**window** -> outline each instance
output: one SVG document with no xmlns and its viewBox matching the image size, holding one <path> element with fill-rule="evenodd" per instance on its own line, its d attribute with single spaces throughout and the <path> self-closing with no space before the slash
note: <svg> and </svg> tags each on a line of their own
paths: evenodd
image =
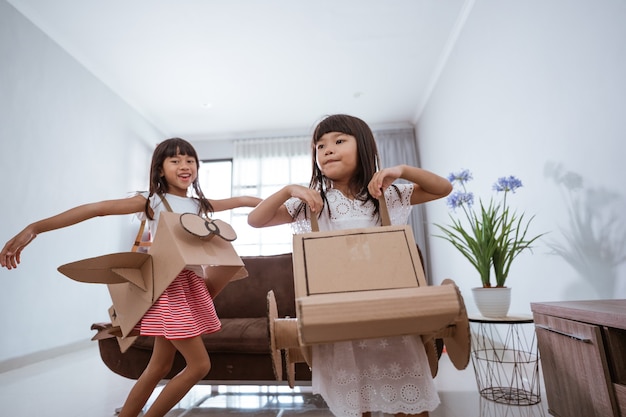
<svg viewBox="0 0 626 417">
<path fill-rule="evenodd" d="M 232 197 L 232 160 L 207 160 L 201 161 L 198 176 L 200 185 L 203 192 L 212 199 L 220 199 Z"/>
<path fill-rule="evenodd" d="M 252 163 L 257 174 L 248 176 L 248 181 L 238 187 L 233 187 L 233 160 L 207 160 L 201 161 L 198 176 L 201 188 L 206 196 L 212 199 L 219 199 L 228 198 L 234 195 L 246 195 L 266 197 L 275 192 L 287 184 L 299 183 L 306 186 L 310 178 L 310 155 L 305 158 L 290 160 L 289 158 L 258 160 Z M 250 256 L 288 253 L 292 251 L 292 234 L 290 225 L 284 225 L 258 229 L 250 227 L 247 222 L 247 216 L 252 208 L 237 209 L 214 213 L 213 218 L 222 220 L 230 224 L 237 233 L 237 239 L 232 243 L 240 256 Z"/>
<path fill-rule="evenodd" d="M 234 144 L 233 186 L 233 195 L 250 195 L 266 198 L 288 184 L 297 184 L 308 186 L 311 176 L 311 164 L 310 137 L 287 137 L 237 140 Z M 246 240 L 238 243 L 237 249 L 240 254 L 265 255 L 288 253 L 292 252 L 292 232 L 290 224 L 257 229 L 249 227 L 245 219 Z"/>
<path fill-rule="evenodd" d="M 201 161 L 198 177 L 201 189 L 206 196 L 213 200 L 228 198 L 232 197 L 232 172 L 233 162 L 230 160 L 207 160 Z M 237 233 L 237 238 L 233 243 L 239 254 L 243 255 L 240 251 L 239 246 L 250 246 L 244 243 L 251 241 L 250 233 L 255 230 L 247 224 L 247 218 L 250 208 L 242 208 L 242 209 L 222 211 L 213 214 L 213 218 L 222 220 L 230 224 Z"/>
<path fill-rule="evenodd" d="M 311 159 L 308 137 L 296 137 L 237 141 L 234 158 L 226 160 L 202 160 L 198 175 L 201 188 L 206 196 L 212 199 L 228 198 L 232 196 L 247 195 L 265 198 L 288 184 L 300 184 L 307 187 L 311 174 Z M 292 233 L 290 224 L 258 229 L 248 225 L 247 217 L 252 208 L 239 208 L 222 212 L 215 213 L 213 217 L 227 222 L 237 231 L 237 239 L 232 243 L 240 256 L 268 255 L 292 252 Z"/>
</svg>

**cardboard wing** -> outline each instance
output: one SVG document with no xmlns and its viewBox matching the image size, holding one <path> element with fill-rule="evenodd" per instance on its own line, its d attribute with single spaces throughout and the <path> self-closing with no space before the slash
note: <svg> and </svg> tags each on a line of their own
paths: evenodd
<svg viewBox="0 0 626 417">
<path fill-rule="evenodd" d="M 96 257 L 66 264 L 59 267 L 58 271 L 70 278 L 80 282 L 109 284 L 130 283 L 143 291 L 148 291 L 147 283 L 144 277 L 152 275 L 152 263 L 151 258 L 148 254 L 133 252 L 122 252 Z"/>
<path fill-rule="evenodd" d="M 302 345 L 308 345 L 341 341 L 408 335 L 426 335 L 438 332 L 453 322 L 461 313 L 456 290 L 450 285 L 408 288 L 327 294 L 300 298 L 297 303 L 297 310 L 299 333 L 299 339 Z"/>
<path fill-rule="evenodd" d="M 109 313 L 114 324 L 120 327 L 122 337 L 131 336 L 134 327 L 157 299 L 182 270 L 189 269 L 204 277 L 212 296 L 215 297 L 230 281 L 247 277 L 247 272 L 243 263 L 230 242 L 224 239 L 200 237 L 183 227 L 182 216 L 188 216 L 163 211 L 160 216 L 157 234 L 147 254 L 135 252 L 118 253 L 87 259 L 60 266 L 58 270 L 70 278 L 83 282 L 102 283 L 107 284 L 114 305 Z M 222 229 L 227 225 L 221 222 Z"/>
<path fill-rule="evenodd" d="M 449 324 L 461 313 L 457 292 L 452 286 L 428 287 L 412 231 L 409 226 L 405 225 L 306 233 L 294 236 L 293 243 L 294 275 L 299 339 L 302 345 L 409 334 L 425 334 L 437 331 Z"/>
</svg>

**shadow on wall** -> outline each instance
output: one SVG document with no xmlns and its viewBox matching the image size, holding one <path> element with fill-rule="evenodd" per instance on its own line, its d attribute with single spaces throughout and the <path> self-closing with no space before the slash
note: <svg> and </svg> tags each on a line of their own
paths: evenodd
<svg viewBox="0 0 626 417">
<path fill-rule="evenodd" d="M 618 284 L 618 266 L 626 261 L 626 226 L 623 216 L 624 211 L 619 208 L 622 195 L 605 189 L 584 186 L 583 176 L 571 171 L 566 171 L 559 163 L 547 162 L 544 168 L 544 176 L 553 181 L 557 186 L 567 206 L 568 214 L 566 225 L 557 225 L 562 237 L 558 240 L 545 240 L 553 254 L 560 256 L 576 270 L 585 283 L 593 288 L 600 299 L 614 298 Z"/>
</svg>

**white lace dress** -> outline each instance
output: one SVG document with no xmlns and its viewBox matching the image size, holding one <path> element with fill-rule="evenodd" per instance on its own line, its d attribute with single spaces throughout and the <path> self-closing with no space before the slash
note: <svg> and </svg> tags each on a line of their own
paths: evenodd
<svg viewBox="0 0 626 417">
<path fill-rule="evenodd" d="M 439 405 L 440 400 L 431 375 L 427 357 L 421 339 L 416 336 L 400 336 L 376 339 L 367 339 L 312 346 L 312 392 L 322 395 L 334 416 L 361 416 L 363 412 L 374 412 L 415 414 L 425 411 L 432 411 Z M 321 230 L 335 230 L 364 227 L 373 227 L 380 224 L 372 214 L 374 209 L 373 203 L 365 204 L 356 200 L 350 200 L 337 190 L 330 190 L 327 194 L 331 215 L 325 210 L 318 222 Z M 413 187 L 407 184 L 396 184 L 399 194 L 394 187 L 389 187 L 385 194 L 392 224 L 406 224 L 411 209 L 410 198 Z M 301 211 L 293 224 L 294 233 L 310 232 L 310 222 L 304 219 L 304 215 Z M 285 203 L 290 213 L 294 214 L 301 200 L 290 199 Z"/>
</svg>

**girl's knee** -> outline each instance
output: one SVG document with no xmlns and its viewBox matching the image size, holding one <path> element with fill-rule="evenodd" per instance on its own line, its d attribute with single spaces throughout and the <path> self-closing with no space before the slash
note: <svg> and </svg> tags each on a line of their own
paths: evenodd
<svg viewBox="0 0 626 417">
<path fill-rule="evenodd" d="M 208 374 L 211 368 L 211 360 L 200 336 L 192 338 L 174 341 L 174 345 L 178 351 L 182 354 L 186 362 L 185 374 L 195 379 L 199 380 Z"/>
<path fill-rule="evenodd" d="M 144 372 L 144 374 L 152 375 L 152 378 L 163 379 L 166 377 L 171 370 L 173 365 L 173 360 L 158 360 L 153 357 L 149 362 Z"/>
<path fill-rule="evenodd" d="M 209 372 L 211 368 L 211 363 L 209 358 L 207 356 L 206 360 L 200 361 L 197 362 L 191 365 L 193 373 L 197 376 L 199 380 L 205 377 Z M 188 366 L 189 368 L 189 363 Z"/>
<path fill-rule="evenodd" d="M 172 363 L 158 363 L 150 362 L 146 368 L 144 373 L 151 375 L 155 378 L 159 380 L 164 379 L 172 369 Z"/>
<path fill-rule="evenodd" d="M 188 376 L 186 377 L 192 378 L 198 381 L 202 380 L 209 372 L 211 368 L 211 363 L 209 358 L 207 355 L 206 359 L 192 361 L 188 362 L 183 372 Z"/>
</svg>

